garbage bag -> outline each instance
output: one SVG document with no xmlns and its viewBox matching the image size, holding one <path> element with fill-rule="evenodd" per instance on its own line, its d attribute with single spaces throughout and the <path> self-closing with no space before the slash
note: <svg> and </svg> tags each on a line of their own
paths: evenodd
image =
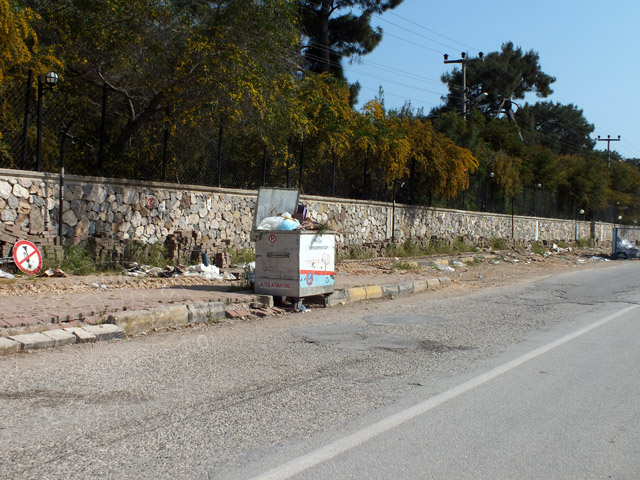
<svg viewBox="0 0 640 480">
<path fill-rule="evenodd" d="M 291 218 L 284 218 L 280 226 L 280 230 L 290 231 L 296 229 L 300 226 L 300 222 L 298 220 Z"/>
<path fill-rule="evenodd" d="M 285 220 L 280 216 L 275 216 L 273 217 L 268 217 L 264 218 L 258 226 L 256 230 L 280 230 L 281 223 Z"/>
<path fill-rule="evenodd" d="M 616 251 L 619 256 L 626 258 L 640 258 L 640 250 L 638 247 L 628 240 L 623 238 L 619 238 L 616 247 Z"/>
</svg>

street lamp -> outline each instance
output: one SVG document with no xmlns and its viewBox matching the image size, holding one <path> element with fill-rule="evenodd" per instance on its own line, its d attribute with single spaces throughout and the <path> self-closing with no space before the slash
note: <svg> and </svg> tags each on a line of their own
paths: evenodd
<svg viewBox="0 0 640 480">
<path fill-rule="evenodd" d="M 495 175 L 494 172 L 489 172 L 485 178 L 484 198 L 483 211 L 491 210 L 491 208 L 487 209 L 487 200 L 488 182 L 492 179 L 493 179 Z M 491 195 L 488 196 L 491 198 Z"/>
<path fill-rule="evenodd" d="M 533 215 L 531 216 L 535 216 L 536 211 L 535 210 L 535 201 L 536 191 L 537 189 L 541 189 L 542 186 L 541 183 L 536 183 L 535 185 L 534 183 L 532 206 Z"/>
<path fill-rule="evenodd" d="M 38 93 L 37 116 L 37 155 L 36 159 L 37 165 L 37 171 L 41 171 L 42 169 L 42 100 L 45 87 L 51 91 L 55 87 L 59 80 L 59 76 L 56 72 L 50 71 L 45 74 L 46 75 L 38 77 Z"/>
<path fill-rule="evenodd" d="M 393 182 L 392 205 L 392 231 L 391 240 L 395 245 L 395 216 L 396 194 L 396 184 L 400 184 L 398 188 L 402 188 L 404 186 L 404 182 L 396 179 Z"/>
<path fill-rule="evenodd" d="M 578 233 L 577 218 L 577 214 L 575 216 L 575 241 L 577 242 Z M 581 217 L 583 216 L 585 212 L 584 209 L 579 209 L 577 213 L 578 213 L 579 213 Z"/>
</svg>

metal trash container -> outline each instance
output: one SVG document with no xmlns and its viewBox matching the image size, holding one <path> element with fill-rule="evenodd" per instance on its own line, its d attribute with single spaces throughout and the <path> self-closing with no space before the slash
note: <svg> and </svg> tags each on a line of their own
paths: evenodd
<svg viewBox="0 0 640 480">
<path fill-rule="evenodd" d="M 284 212 L 295 212 L 299 201 L 299 190 L 261 187 L 259 191 L 255 208 L 252 238 L 255 243 L 255 272 L 254 289 L 255 293 L 284 297 L 293 302 L 296 309 L 300 308 L 303 297 L 316 296 L 323 296 L 325 307 L 328 302 L 328 295 L 334 291 L 335 248 L 335 234 L 331 232 L 319 233 L 313 230 L 296 230 L 292 231 L 274 230 L 261 231 L 257 229 L 263 219 L 278 215 Z"/>
</svg>

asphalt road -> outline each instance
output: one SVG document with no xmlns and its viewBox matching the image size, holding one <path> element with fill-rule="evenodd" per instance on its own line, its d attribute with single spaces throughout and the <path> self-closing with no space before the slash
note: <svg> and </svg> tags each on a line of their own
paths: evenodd
<svg viewBox="0 0 640 480">
<path fill-rule="evenodd" d="M 640 262 L 626 262 L 594 270 L 570 271 L 560 276 L 501 288 L 451 294 L 445 290 L 253 322 L 226 324 L 88 346 L 72 346 L 57 350 L 0 358 L 0 478 L 592 478 L 637 478 L 640 465 L 640 357 L 638 350 L 640 307 Z"/>
</svg>

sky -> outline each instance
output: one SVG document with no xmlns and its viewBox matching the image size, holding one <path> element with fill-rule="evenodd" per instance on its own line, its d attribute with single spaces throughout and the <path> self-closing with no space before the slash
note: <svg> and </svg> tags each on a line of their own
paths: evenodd
<svg viewBox="0 0 640 480">
<path fill-rule="evenodd" d="M 399 108 L 408 100 L 414 108 L 424 107 L 425 113 L 444 102 L 440 98 L 448 92 L 440 80 L 441 75 L 460 65 L 443 64 L 443 54 L 448 53 L 451 59 L 458 59 L 463 51 L 473 58 L 481 51 L 485 53 L 500 51 L 502 44 L 510 41 L 525 51 L 533 50 L 539 54 L 539 62 L 543 72 L 557 79 L 551 86 L 554 93 L 543 100 L 529 94 L 525 100 L 530 103 L 542 100 L 576 105 L 595 128 L 591 138 L 621 137 L 620 141 L 610 141 L 610 148 L 625 158 L 640 158 L 640 122 L 636 119 L 640 113 L 640 0 L 618 0 L 611 2 L 588 0 L 554 0 L 521 1 L 491 0 L 484 2 L 461 0 L 454 2 L 431 0 L 405 0 L 397 8 L 373 17 L 372 25 L 382 27 L 383 39 L 373 52 L 350 64 L 344 61 L 345 74 L 350 83 L 357 81 L 361 84 L 358 107 L 375 97 L 382 86 L 386 108 Z M 599 141 L 595 148 L 606 151 L 608 142 Z"/>
</svg>

